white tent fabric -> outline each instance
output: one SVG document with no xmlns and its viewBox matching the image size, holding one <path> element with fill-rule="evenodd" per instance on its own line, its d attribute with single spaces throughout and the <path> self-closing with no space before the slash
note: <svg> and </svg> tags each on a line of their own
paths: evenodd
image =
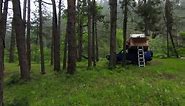
<svg viewBox="0 0 185 106">
<path fill-rule="evenodd" d="M 145 34 L 130 34 L 130 37 L 133 38 L 145 38 Z"/>
</svg>

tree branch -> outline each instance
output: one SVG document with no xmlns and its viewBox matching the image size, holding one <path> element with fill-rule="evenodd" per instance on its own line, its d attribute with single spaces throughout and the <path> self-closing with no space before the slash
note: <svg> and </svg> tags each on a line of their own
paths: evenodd
<svg viewBox="0 0 185 106">
<path fill-rule="evenodd" d="M 52 5 L 52 3 L 48 3 L 48 2 L 43 1 L 41 2 L 48 5 Z"/>
</svg>

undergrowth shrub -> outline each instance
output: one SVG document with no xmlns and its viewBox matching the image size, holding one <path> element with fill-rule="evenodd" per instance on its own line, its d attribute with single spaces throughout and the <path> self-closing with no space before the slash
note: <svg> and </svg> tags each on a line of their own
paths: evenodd
<svg viewBox="0 0 185 106">
<path fill-rule="evenodd" d="M 20 79 L 19 74 L 15 73 L 11 75 L 7 81 L 7 85 L 10 86 L 16 84 L 20 82 Z"/>
<path fill-rule="evenodd" d="M 28 100 L 28 98 L 26 97 L 17 97 L 15 98 L 11 101 L 11 102 L 6 105 L 8 106 L 30 106 Z"/>
</svg>

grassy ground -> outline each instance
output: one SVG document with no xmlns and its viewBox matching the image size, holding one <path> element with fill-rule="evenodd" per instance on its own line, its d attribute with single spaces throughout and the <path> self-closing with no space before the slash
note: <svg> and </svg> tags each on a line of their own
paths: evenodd
<svg viewBox="0 0 185 106">
<path fill-rule="evenodd" d="M 139 68 L 136 66 L 129 65 L 127 70 L 120 67 L 119 65 L 117 69 L 111 71 L 105 67 L 107 67 L 107 61 L 101 61 L 95 69 L 91 70 L 86 70 L 86 62 L 78 63 L 78 71 L 72 76 L 67 75 L 64 73 L 55 73 L 49 65 L 47 67 L 47 75 L 40 75 L 39 70 L 39 64 L 33 64 L 32 73 L 32 81 L 25 83 L 19 80 L 19 75 L 18 68 L 17 64 L 6 64 L 5 83 L 5 104 L 8 106 L 66 106 L 180 106 L 185 106 L 185 60 L 169 59 L 154 59 L 148 66 L 144 68 Z"/>
</svg>

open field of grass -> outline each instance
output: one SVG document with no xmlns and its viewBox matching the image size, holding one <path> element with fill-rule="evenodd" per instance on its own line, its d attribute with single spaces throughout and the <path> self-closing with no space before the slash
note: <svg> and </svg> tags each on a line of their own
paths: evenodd
<svg viewBox="0 0 185 106">
<path fill-rule="evenodd" d="M 155 59 L 144 68 L 138 68 L 137 66 L 129 65 L 127 69 L 123 69 L 120 65 L 114 70 L 109 70 L 107 67 L 107 61 L 102 60 L 97 64 L 97 68 L 90 70 L 86 70 L 87 62 L 78 63 L 78 68 L 76 73 L 72 76 L 66 75 L 65 72 L 57 73 L 53 71 L 51 66 L 47 65 L 47 75 L 41 75 L 39 71 L 39 64 L 33 64 L 32 71 L 32 81 L 25 83 L 19 80 L 19 70 L 17 64 L 6 64 L 5 81 L 5 106 L 185 106 L 185 60 L 175 59 Z"/>
</svg>

